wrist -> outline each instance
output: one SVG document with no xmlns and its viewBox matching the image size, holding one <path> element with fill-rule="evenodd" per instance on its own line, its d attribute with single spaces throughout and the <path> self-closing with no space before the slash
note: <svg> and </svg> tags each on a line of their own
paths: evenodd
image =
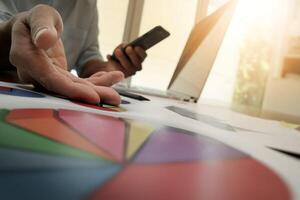
<svg viewBox="0 0 300 200">
<path fill-rule="evenodd" d="M 86 63 L 83 67 L 79 75 L 79 76 L 83 78 L 87 78 L 96 73 L 100 71 L 107 71 L 107 64 L 108 62 L 103 61 L 96 59 L 95 60 L 91 60 Z"/>
</svg>

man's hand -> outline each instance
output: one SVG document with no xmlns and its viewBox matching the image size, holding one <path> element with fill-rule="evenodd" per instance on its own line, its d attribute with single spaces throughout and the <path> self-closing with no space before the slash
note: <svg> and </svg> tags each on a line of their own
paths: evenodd
<svg viewBox="0 0 300 200">
<path fill-rule="evenodd" d="M 13 18 L 11 37 L 10 61 L 17 69 L 18 75 L 22 82 L 37 84 L 41 85 L 47 89 L 68 97 L 73 99 L 82 100 L 91 103 L 99 103 L 101 97 L 101 101 L 112 104 L 118 105 L 120 102 L 120 96 L 109 86 L 123 79 L 124 75 L 120 72 L 110 72 L 97 74 L 87 79 L 83 79 L 76 77 L 67 71 L 67 63 L 63 44 L 60 37 L 63 30 L 63 25 L 62 20 L 58 12 L 51 7 L 44 5 L 39 5 L 27 12 L 20 13 Z"/>
<path fill-rule="evenodd" d="M 126 77 L 134 75 L 136 72 L 141 70 L 142 68 L 142 64 L 145 59 L 147 56 L 145 50 L 140 47 L 132 47 L 130 46 L 125 49 L 125 53 L 121 48 L 126 45 L 121 44 L 123 45 L 121 45 L 115 49 L 114 54 L 117 60 L 112 59 L 111 55 L 108 55 L 107 58 L 108 59 L 107 68 L 108 71 L 118 70 L 123 72 L 124 73 Z"/>
<path fill-rule="evenodd" d="M 108 72 L 119 71 L 124 73 L 125 77 L 128 77 L 134 75 L 138 70 L 139 72 L 142 68 L 142 64 L 145 59 L 147 56 L 146 52 L 140 47 L 134 47 L 134 48 L 130 46 L 125 49 L 125 52 L 122 51 L 122 46 L 125 46 L 122 44 L 115 49 L 114 53 L 117 60 L 114 60 L 111 55 L 107 55 L 108 62 L 104 62 L 99 60 L 92 60 L 86 63 L 80 75 L 80 77 L 88 77 L 98 72 L 99 71 L 104 71 Z"/>
</svg>

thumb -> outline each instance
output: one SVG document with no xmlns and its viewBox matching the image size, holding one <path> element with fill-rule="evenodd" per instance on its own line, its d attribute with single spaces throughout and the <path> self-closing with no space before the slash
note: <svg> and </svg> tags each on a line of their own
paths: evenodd
<svg viewBox="0 0 300 200">
<path fill-rule="evenodd" d="M 39 48 L 47 50 L 48 49 L 52 47 L 59 39 L 63 29 L 63 23 L 60 14 L 53 8 L 49 6 L 45 5 L 38 5 L 31 9 L 27 18 L 27 22 L 31 30 L 31 35 L 33 43 Z"/>
</svg>

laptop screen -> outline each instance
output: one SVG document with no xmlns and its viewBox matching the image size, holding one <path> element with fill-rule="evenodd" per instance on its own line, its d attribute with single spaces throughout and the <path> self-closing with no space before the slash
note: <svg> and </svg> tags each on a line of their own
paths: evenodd
<svg viewBox="0 0 300 200">
<path fill-rule="evenodd" d="M 197 23 L 191 32 L 172 78 L 168 87 L 168 91 L 174 94 L 191 98 L 196 100 L 199 98 L 209 74 L 213 65 L 227 29 L 229 25 L 236 6 L 236 0 L 231 0 L 213 13 Z"/>
</svg>

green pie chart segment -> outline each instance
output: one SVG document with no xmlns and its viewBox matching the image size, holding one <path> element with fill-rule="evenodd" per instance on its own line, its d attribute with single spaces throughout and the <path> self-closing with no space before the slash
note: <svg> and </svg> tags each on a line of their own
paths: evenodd
<svg viewBox="0 0 300 200">
<path fill-rule="evenodd" d="M 110 162 L 100 157 L 86 152 L 79 149 L 75 148 L 59 143 L 26 130 L 12 125 L 5 122 L 5 118 L 9 111 L 5 110 L 0 110 L 0 146 L 10 148 L 23 149 L 25 150 L 50 154 L 75 157 L 86 159 L 93 159 L 99 160 L 105 162 Z"/>
</svg>

